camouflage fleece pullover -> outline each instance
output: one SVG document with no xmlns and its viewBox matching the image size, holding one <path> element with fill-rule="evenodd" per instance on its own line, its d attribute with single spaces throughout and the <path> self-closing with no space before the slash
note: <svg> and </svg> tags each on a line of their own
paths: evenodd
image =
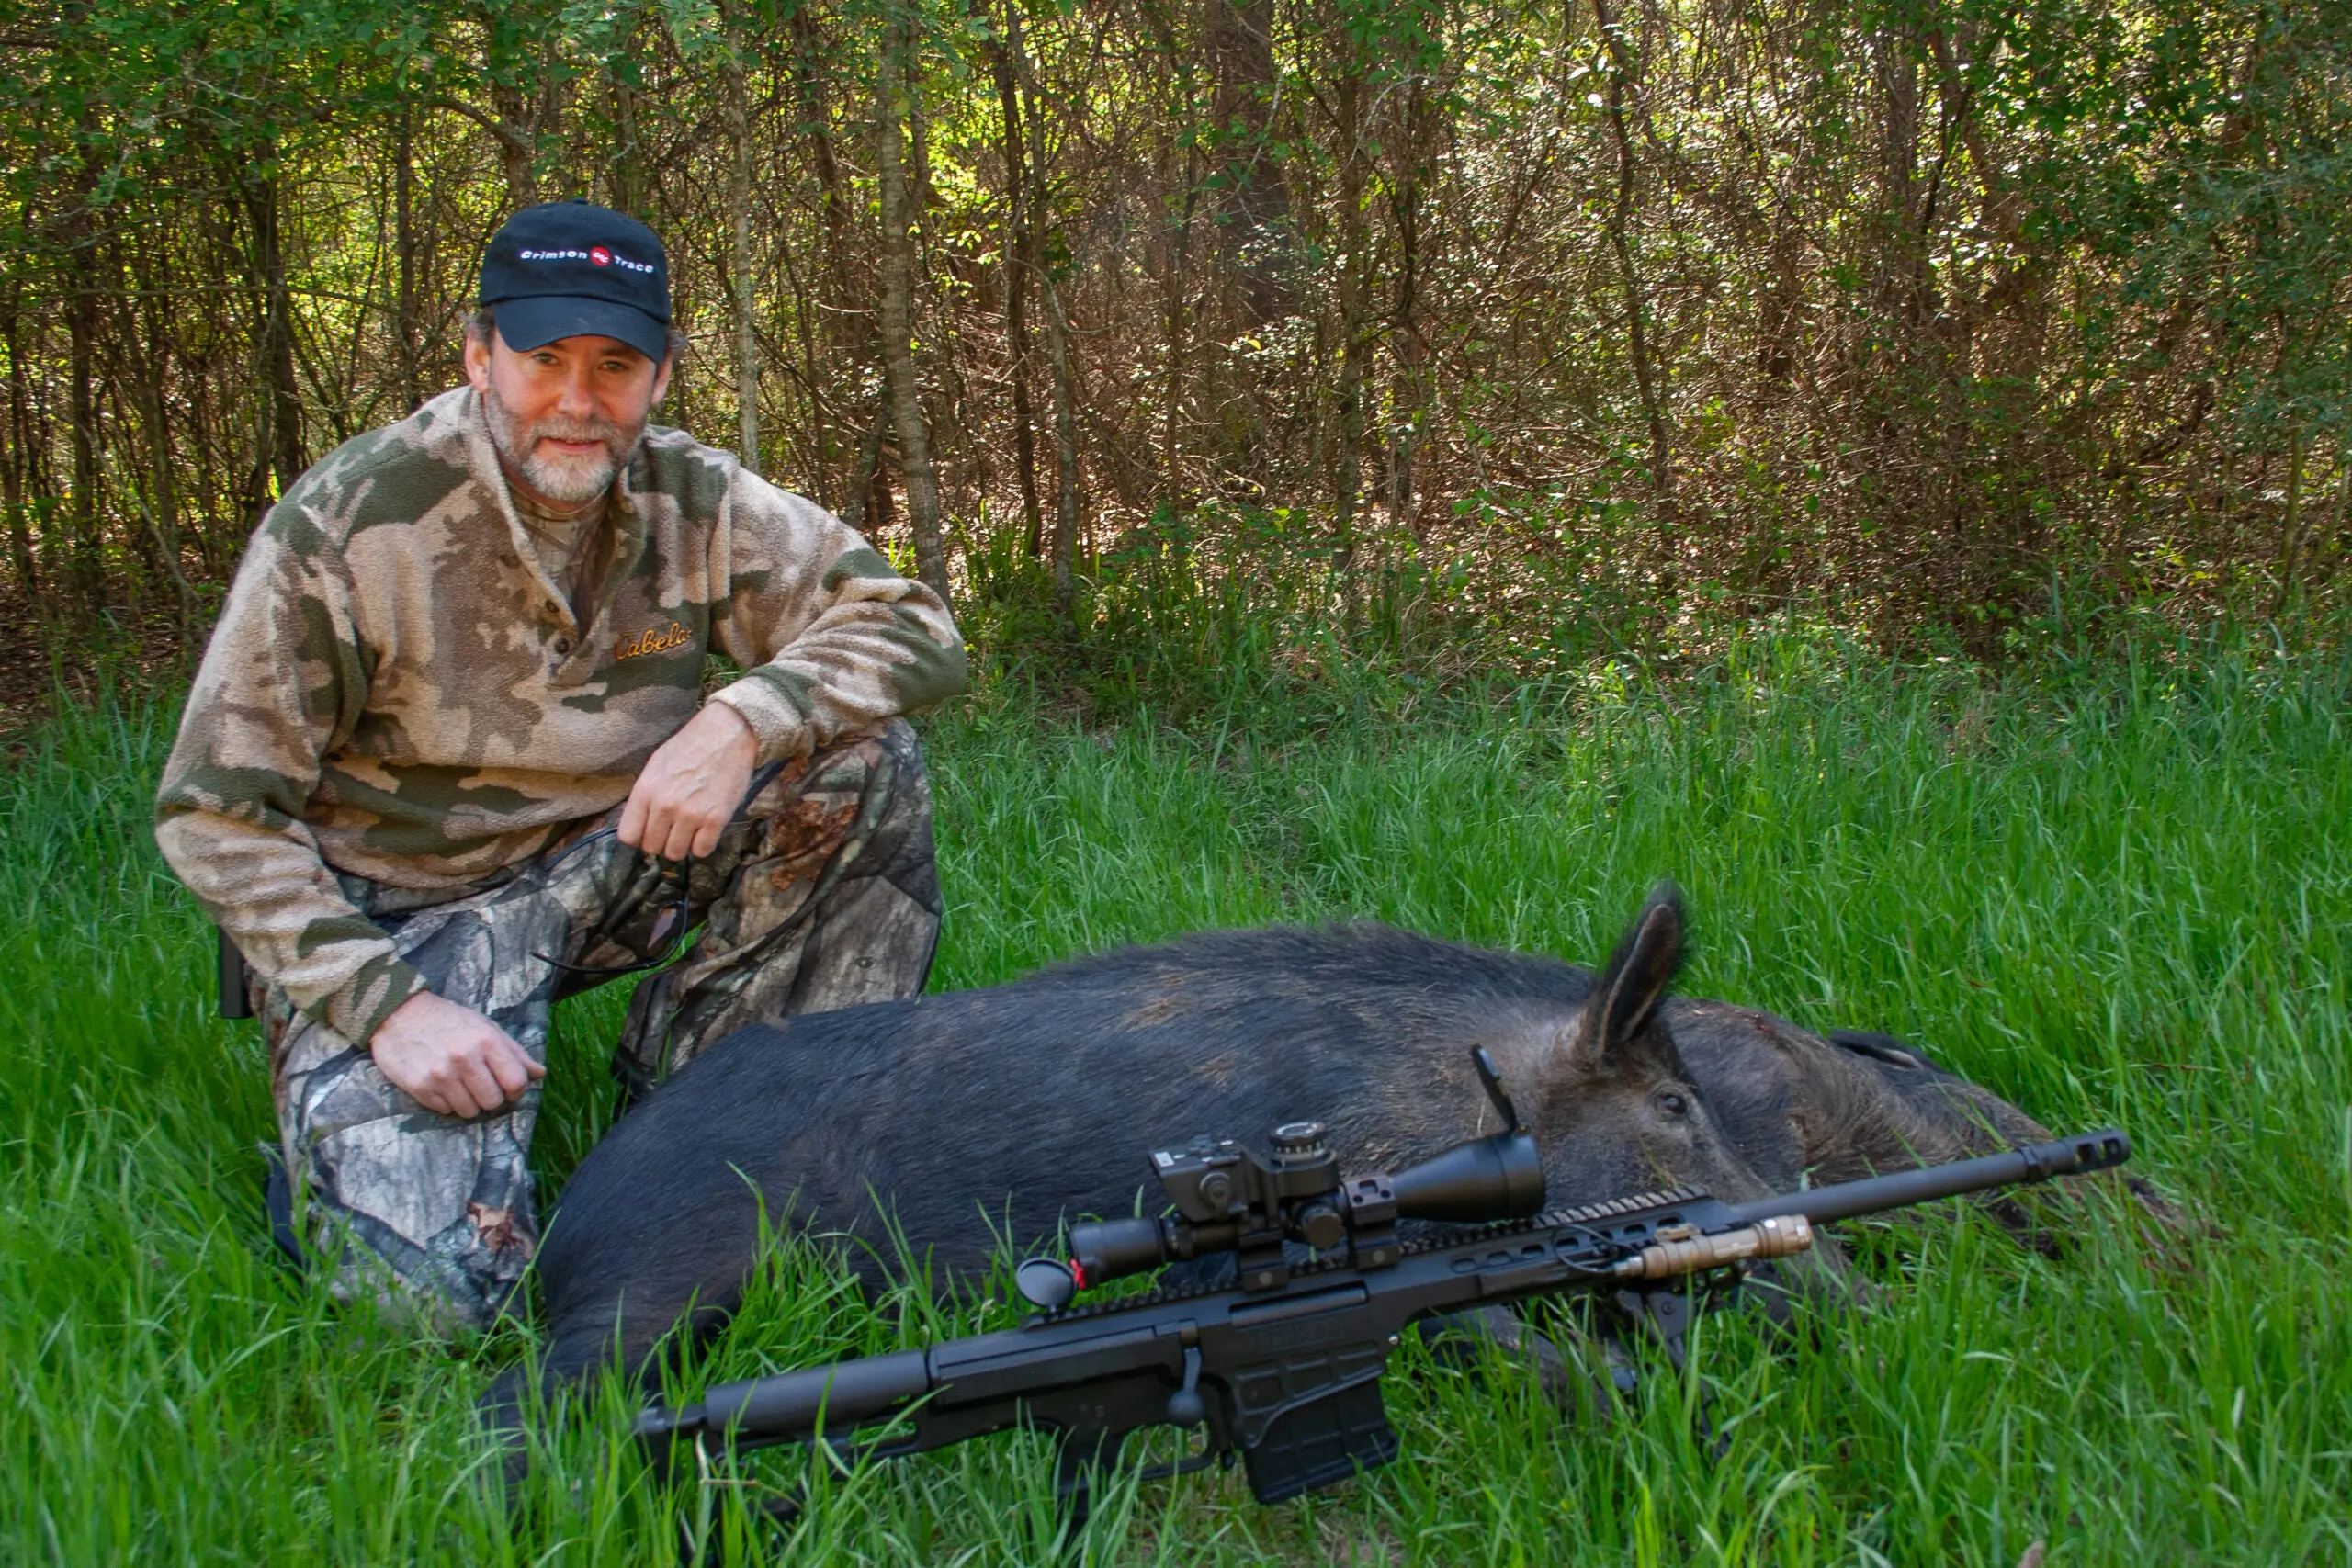
<svg viewBox="0 0 2352 1568">
<path fill-rule="evenodd" d="M 651 753 L 698 708 L 706 651 L 722 651 L 750 672 L 714 694 L 750 722 L 763 762 L 798 755 L 956 694 L 965 682 L 965 651 L 945 606 L 823 509 L 744 471 L 733 457 L 672 429 L 652 428 L 613 496 L 611 564 L 575 615 L 521 526 L 473 391 L 463 388 L 431 400 L 405 421 L 349 441 L 306 472 L 267 515 L 249 547 L 192 689 L 157 801 L 157 837 L 166 859 L 251 962 L 308 1015 L 358 1043 L 424 984 L 345 893 L 335 871 L 411 890 L 457 889 L 531 856 L 574 823 L 620 803 Z"/>
</svg>

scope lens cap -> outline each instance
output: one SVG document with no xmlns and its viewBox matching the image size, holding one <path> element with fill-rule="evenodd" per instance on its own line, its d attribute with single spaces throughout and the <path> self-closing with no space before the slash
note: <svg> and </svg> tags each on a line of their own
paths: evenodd
<svg viewBox="0 0 2352 1568">
<path fill-rule="evenodd" d="M 1032 1304 L 1045 1311 L 1057 1311 L 1068 1305 L 1076 1294 L 1077 1282 L 1068 1264 L 1051 1258 L 1035 1258 L 1024 1261 L 1017 1267 L 1015 1281 L 1019 1293 Z"/>
</svg>

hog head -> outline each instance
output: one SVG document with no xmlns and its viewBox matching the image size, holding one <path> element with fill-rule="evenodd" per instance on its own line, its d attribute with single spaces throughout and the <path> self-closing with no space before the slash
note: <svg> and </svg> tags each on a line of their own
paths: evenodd
<svg viewBox="0 0 2352 1568">
<path fill-rule="evenodd" d="M 1681 957 L 1683 918 L 1679 893 L 1670 882 L 1657 886 L 1542 1071 L 1532 1131 L 1544 1156 L 1548 1202 L 1555 1207 L 1683 1187 L 1696 1187 L 1728 1203 L 1755 1200 L 1777 1191 L 1743 1156 L 1678 1048 L 1661 1006 Z M 1853 1298 L 1859 1285 L 1835 1243 L 1823 1236 L 1813 1251 L 1759 1270 L 1760 1299 L 1775 1316 L 1784 1315 L 1781 1287 L 1826 1302 Z"/>
<path fill-rule="evenodd" d="M 1659 885 L 1620 942 L 1580 1013 L 1566 1024 L 1542 1071 L 1532 1129 L 1544 1154 L 1550 1203 L 1558 1206 L 1683 1186 L 1697 1186 L 1729 1202 L 1766 1196 L 1769 1190 L 1726 1138 L 1660 1016 L 1660 1006 L 1681 957 L 1683 919 L 1679 894 L 1671 883 Z"/>
</svg>

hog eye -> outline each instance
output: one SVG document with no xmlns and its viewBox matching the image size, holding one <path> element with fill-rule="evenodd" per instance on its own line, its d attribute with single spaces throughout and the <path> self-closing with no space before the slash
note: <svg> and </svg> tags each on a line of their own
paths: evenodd
<svg viewBox="0 0 2352 1568">
<path fill-rule="evenodd" d="M 1688 1114 L 1690 1107 L 1687 1099 L 1679 1092 L 1668 1090 L 1658 1096 L 1658 1104 L 1665 1112 L 1670 1115 L 1680 1116 Z"/>
</svg>

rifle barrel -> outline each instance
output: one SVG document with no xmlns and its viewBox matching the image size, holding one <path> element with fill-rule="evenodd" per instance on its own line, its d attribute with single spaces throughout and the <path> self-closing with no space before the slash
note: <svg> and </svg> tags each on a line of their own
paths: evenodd
<svg viewBox="0 0 2352 1568">
<path fill-rule="evenodd" d="M 2090 1173 L 2121 1165 L 2131 1155 L 2130 1140 L 2120 1130 L 2108 1129 L 1976 1158 L 1883 1175 L 1729 1206 L 1736 1220 L 1744 1223 L 1796 1214 L 1822 1223 L 2012 1184 Z"/>
</svg>

